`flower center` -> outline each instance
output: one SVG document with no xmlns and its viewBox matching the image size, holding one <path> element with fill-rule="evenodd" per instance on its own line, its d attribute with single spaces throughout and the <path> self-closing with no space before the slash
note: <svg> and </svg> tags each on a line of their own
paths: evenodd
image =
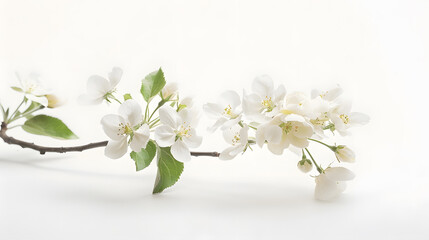
<svg viewBox="0 0 429 240">
<path fill-rule="evenodd" d="M 299 128 L 297 125 L 293 125 L 292 122 L 285 122 L 287 123 L 283 123 L 279 125 L 282 129 L 285 134 L 287 134 L 291 132 L 292 131 L 297 132 Z"/>
<path fill-rule="evenodd" d="M 233 138 L 232 139 L 232 145 L 236 146 L 234 145 L 239 144 L 241 139 L 238 132 L 237 132 Z"/>
<path fill-rule="evenodd" d="M 342 113 L 339 117 L 341 118 L 344 123 L 344 124 L 348 124 L 350 119 L 349 118 L 347 115 L 343 114 Z"/>
<path fill-rule="evenodd" d="M 261 103 L 264 109 L 268 112 L 272 111 L 273 110 L 275 106 L 273 102 L 271 97 L 265 96 L 265 99 L 263 99 L 262 103 Z"/>
<path fill-rule="evenodd" d="M 175 131 L 176 135 L 176 138 L 181 139 L 184 137 L 185 137 L 189 138 L 188 137 L 192 136 L 192 134 L 190 134 L 191 127 L 187 124 L 185 123 L 187 122 L 183 122 L 183 123 L 179 128 L 179 129 Z"/>
<path fill-rule="evenodd" d="M 224 107 L 224 110 L 223 114 L 227 116 L 231 116 L 232 114 L 232 108 L 229 104 L 225 109 Z"/>
<path fill-rule="evenodd" d="M 118 131 L 118 135 L 131 135 L 133 132 L 133 130 L 131 126 L 127 123 L 128 124 L 120 123 L 119 126 Z"/>
<path fill-rule="evenodd" d="M 320 116 L 315 119 L 311 119 L 310 122 L 314 125 L 324 125 L 325 122 L 329 120 L 328 115 L 327 117 L 327 112 L 324 113 Z"/>
</svg>

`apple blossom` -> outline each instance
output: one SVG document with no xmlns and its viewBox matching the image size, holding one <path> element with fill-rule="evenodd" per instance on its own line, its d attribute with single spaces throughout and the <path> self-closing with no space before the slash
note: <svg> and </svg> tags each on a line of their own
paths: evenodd
<svg viewBox="0 0 429 240">
<path fill-rule="evenodd" d="M 308 138 L 313 135 L 313 129 L 311 125 L 306 121 L 304 117 L 294 114 L 288 114 L 286 115 L 281 115 L 274 118 L 269 122 L 258 127 L 256 134 L 256 143 L 261 147 L 266 141 L 269 150 L 273 153 L 278 155 L 282 154 L 284 149 L 288 148 L 290 144 L 296 147 L 301 148 L 305 148 L 309 145 Z"/>
<path fill-rule="evenodd" d="M 316 185 L 315 192 L 315 198 L 319 200 L 330 200 L 338 196 L 346 189 L 346 185 L 345 181 L 353 180 L 354 176 L 353 172 L 343 167 L 330 167 L 325 169 L 322 173 L 315 178 Z"/>
<path fill-rule="evenodd" d="M 140 105 L 134 100 L 130 99 L 121 104 L 118 111 L 120 115 L 111 114 L 104 116 L 101 121 L 102 126 L 105 133 L 110 139 L 105 149 L 105 155 L 110 158 L 115 159 L 122 157 L 127 151 L 129 143 L 131 149 L 136 152 L 142 151 L 140 150 L 146 147 L 150 137 L 149 126 L 146 124 L 141 125 L 143 117 L 142 116 L 142 111 Z"/>
<path fill-rule="evenodd" d="M 112 95 L 116 91 L 116 87 L 120 81 L 122 77 L 123 72 L 122 68 L 114 67 L 108 75 L 108 80 L 103 77 L 98 75 L 94 75 L 89 78 L 87 82 L 87 93 L 80 96 L 79 101 L 83 104 L 100 104 L 104 100 L 110 103 L 111 99 L 116 100 L 116 98 Z"/>
<path fill-rule="evenodd" d="M 253 81 L 252 88 L 253 93 L 249 94 L 243 93 L 243 112 L 251 119 L 257 121 L 264 121 L 268 120 L 273 117 L 281 110 L 283 101 L 286 93 L 284 86 L 282 85 L 275 89 L 273 82 L 269 76 L 264 75 L 259 77 L 258 77 Z"/>
<path fill-rule="evenodd" d="M 232 91 L 226 91 L 219 96 L 217 103 L 208 103 L 203 106 L 204 111 L 206 112 L 209 117 L 216 119 L 215 123 L 208 129 L 211 132 L 215 131 L 217 128 L 221 127 L 221 131 L 236 124 L 241 120 L 241 111 L 238 109 L 241 103 L 240 96 L 236 92 Z"/>
<path fill-rule="evenodd" d="M 191 160 L 191 156 L 189 148 L 195 148 L 201 145 L 202 138 L 196 134 L 195 125 L 196 127 L 196 113 L 191 109 L 184 109 L 178 112 L 170 106 L 164 106 L 159 109 L 159 117 L 162 125 L 156 128 L 155 133 L 155 140 L 160 147 L 167 147 L 171 146 L 171 153 L 176 160 L 183 162 L 189 161 Z"/>
<path fill-rule="evenodd" d="M 337 105 L 329 112 L 328 111 L 328 116 L 334 125 L 335 129 L 340 133 L 340 135 L 344 136 L 348 134 L 347 129 L 354 126 L 367 124 L 369 121 L 369 116 L 365 114 L 357 112 L 351 112 L 351 101 L 338 101 Z"/>
<path fill-rule="evenodd" d="M 44 88 L 39 80 L 39 75 L 33 73 L 24 78 L 23 80 L 17 72 L 16 75 L 19 81 L 20 87 L 11 87 L 16 91 L 24 93 L 26 98 L 34 102 L 40 103 L 41 105 L 46 106 L 48 105 L 48 100 L 46 96 L 49 92 L 48 90 Z"/>
<path fill-rule="evenodd" d="M 222 160 L 230 160 L 232 159 L 240 153 L 242 153 L 247 148 L 248 144 L 248 133 L 249 127 L 245 124 L 244 123 L 242 127 L 241 126 L 237 124 L 223 131 L 223 136 L 226 142 L 232 145 L 221 152 L 219 158 Z"/>
</svg>

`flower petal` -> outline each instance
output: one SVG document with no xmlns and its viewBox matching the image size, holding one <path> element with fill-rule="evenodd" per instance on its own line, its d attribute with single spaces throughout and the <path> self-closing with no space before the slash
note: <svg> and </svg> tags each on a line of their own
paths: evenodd
<svg viewBox="0 0 429 240">
<path fill-rule="evenodd" d="M 140 152 L 142 148 L 146 148 L 146 146 L 150 138 L 150 134 L 149 127 L 147 124 L 143 124 L 137 131 L 135 131 L 132 139 L 130 145 L 131 149 L 136 152 Z"/>
<path fill-rule="evenodd" d="M 107 136 L 113 140 L 117 141 L 123 138 L 123 131 L 120 127 L 121 124 L 126 124 L 124 119 L 120 116 L 118 115 L 111 114 L 104 116 L 101 121 L 102 126 L 104 131 Z"/>
<path fill-rule="evenodd" d="M 219 96 L 219 105 L 224 108 L 228 107 L 229 106 L 233 109 L 234 109 L 240 105 L 241 103 L 240 97 L 237 92 L 233 91 L 226 91 Z"/>
<path fill-rule="evenodd" d="M 226 122 L 228 121 L 227 119 L 222 117 L 223 118 L 220 118 L 215 122 L 213 126 L 209 127 L 207 130 L 211 133 L 213 133 L 215 131 Z"/>
<path fill-rule="evenodd" d="M 224 160 L 230 160 L 234 158 L 240 151 L 237 152 L 237 149 L 241 147 L 239 146 L 232 146 L 227 148 L 219 154 L 219 159 Z"/>
<path fill-rule="evenodd" d="M 341 193 L 341 189 L 337 189 L 337 184 L 335 181 L 331 181 L 325 174 L 320 174 L 320 175 L 316 177 L 315 198 L 319 200 L 326 201 L 331 200 L 336 197 Z"/>
<path fill-rule="evenodd" d="M 140 106 L 137 102 L 136 100 L 130 99 L 121 104 L 118 111 L 121 116 L 123 116 L 126 121 L 133 127 L 142 122 L 143 118 L 142 114 L 142 110 Z"/>
<path fill-rule="evenodd" d="M 29 94 L 27 94 L 26 97 L 30 100 L 34 102 L 40 103 L 41 105 L 46 106 L 48 105 L 48 99 L 44 96 L 37 96 Z"/>
<path fill-rule="evenodd" d="M 174 158 L 178 161 L 183 162 L 187 162 L 191 160 L 191 156 L 190 152 L 188 148 L 184 142 L 180 140 L 177 140 L 171 147 L 171 152 Z"/>
<path fill-rule="evenodd" d="M 184 143 L 191 148 L 196 148 L 200 146 L 202 142 L 202 137 L 197 135 L 195 129 L 191 129 L 189 132 L 190 137 L 184 137 L 182 138 Z"/>
<path fill-rule="evenodd" d="M 172 107 L 168 106 L 164 106 L 159 109 L 159 116 L 161 123 L 174 129 L 177 129 L 181 121 L 181 120 L 178 114 Z"/>
<path fill-rule="evenodd" d="M 305 148 L 309 146 L 309 142 L 307 138 L 300 138 L 290 134 L 289 133 L 287 137 L 290 142 L 290 144 L 294 145 L 296 147 L 301 148 Z"/>
<path fill-rule="evenodd" d="M 174 129 L 173 129 L 169 126 L 163 125 L 165 126 L 159 126 L 155 131 L 155 139 L 157 143 L 160 147 L 167 147 L 172 145 L 175 141 L 176 133 L 175 135 Z"/>
<path fill-rule="evenodd" d="M 252 84 L 252 91 L 257 94 L 261 97 L 263 98 L 267 97 L 271 97 L 274 87 L 274 85 L 272 79 L 267 75 L 263 75 L 254 79 L 254 80 Z"/>
<path fill-rule="evenodd" d="M 117 159 L 121 157 L 127 153 L 128 147 L 127 141 L 127 137 L 123 136 L 120 140 L 117 141 L 113 140 L 109 141 L 106 147 L 105 148 L 105 155 L 110 158 L 113 159 Z"/>
<path fill-rule="evenodd" d="M 354 179 L 355 175 L 354 173 L 346 168 L 342 167 L 333 167 L 329 168 L 324 171 L 327 178 L 328 178 L 333 181 L 346 181 Z"/>
<path fill-rule="evenodd" d="M 114 89 L 120 81 L 122 77 L 123 71 L 122 69 L 118 67 L 114 67 L 110 73 L 109 72 L 108 77 L 110 81 L 110 89 Z"/>
<path fill-rule="evenodd" d="M 209 116 L 209 117 L 218 119 L 216 118 L 222 117 L 224 109 L 219 104 L 211 103 L 205 103 L 203 107 L 204 112 Z"/>
<path fill-rule="evenodd" d="M 111 90 L 110 85 L 110 83 L 104 78 L 98 75 L 94 75 L 90 77 L 89 78 L 87 84 L 87 90 L 88 94 L 93 95 L 97 96 L 95 97 L 103 96 Z"/>
</svg>

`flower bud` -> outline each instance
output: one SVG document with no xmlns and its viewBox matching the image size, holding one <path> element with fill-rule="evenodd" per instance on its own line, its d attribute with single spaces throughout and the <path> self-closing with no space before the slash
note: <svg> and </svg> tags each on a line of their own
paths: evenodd
<svg viewBox="0 0 429 240">
<path fill-rule="evenodd" d="M 351 163 L 355 162 L 355 154 L 351 149 L 344 145 L 340 145 L 336 147 L 334 151 L 337 159 L 341 162 L 347 162 Z"/>
<path fill-rule="evenodd" d="M 178 89 L 177 83 L 173 82 L 174 83 L 169 83 L 166 85 L 164 87 L 161 92 L 161 95 L 163 99 L 174 99 L 172 98 L 176 97 Z"/>
<path fill-rule="evenodd" d="M 56 108 L 62 105 L 63 105 L 64 102 L 59 98 L 58 97 L 58 96 L 52 94 L 48 94 L 44 96 L 48 99 L 48 106 L 46 107 L 51 108 Z"/>
<path fill-rule="evenodd" d="M 299 170 L 300 170 L 304 173 L 310 172 L 311 171 L 313 166 L 310 160 L 308 159 L 302 159 L 302 160 L 298 162 L 297 166 Z"/>
</svg>

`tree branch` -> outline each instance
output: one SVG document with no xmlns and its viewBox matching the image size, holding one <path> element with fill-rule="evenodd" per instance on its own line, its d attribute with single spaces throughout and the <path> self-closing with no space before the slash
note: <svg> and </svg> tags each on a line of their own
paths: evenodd
<svg viewBox="0 0 429 240">
<path fill-rule="evenodd" d="M 27 142 L 11 137 L 6 134 L 7 129 L 7 124 L 4 122 L 2 122 L 0 132 L 0 138 L 2 138 L 4 142 L 13 145 L 17 145 L 23 148 L 27 148 L 32 149 L 38 152 L 43 155 L 47 152 L 63 153 L 70 152 L 81 152 L 85 150 L 101 147 L 105 147 L 109 141 L 104 141 L 92 143 L 84 145 L 71 147 L 49 147 L 37 145 L 33 143 Z M 196 157 L 200 156 L 219 157 L 220 153 L 216 152 L 191 152 L 191 155 Z"/>
</svg>

